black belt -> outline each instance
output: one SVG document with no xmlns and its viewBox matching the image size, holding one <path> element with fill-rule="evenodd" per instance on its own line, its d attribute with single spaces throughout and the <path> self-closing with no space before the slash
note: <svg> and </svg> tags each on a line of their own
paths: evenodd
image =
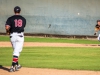
<svg viewBox="0 0 100 75">
<path fill-rule="evenodd" d="M 18 33 L 24 33 L 22 32 L 12 32 L 9 34 Z"/>
</svg>

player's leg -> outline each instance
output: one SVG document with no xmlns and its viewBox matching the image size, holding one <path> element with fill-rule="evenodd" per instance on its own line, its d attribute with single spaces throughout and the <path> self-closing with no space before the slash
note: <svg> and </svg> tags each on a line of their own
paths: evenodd
<svg viewBox="0 0 100 75">
<path fill-rule="evenodd" d="M 98 39 L 99 42 L 100 40 L 100 35 L 99 33 L 97 40 Z"/>
<path fill-rule="evenodd" d="M 19 57 L 20 55 L 21 50 L 22 51 L 24 40 L 24 36 L 19 36 L 18 34 L 16 44 L 13 54 L 15 57 L 15 55 Z M 17 69 L 21 68 L 20 64 L 18 64 L 18 60 L 15 67 L 15 70 L 19 70 Z"/>
<path fill-rule="evenodd" d="M 11 35 L 10 40 L 11 38 L 11 43 L 14 50 L 13 52 L 13 56 L 12 65 L 10 71 L 11 72 L 12 72 L 14 67 L 16 71 L 17 70 L 22 67 L 18 64 L 18 58 L 20 54 L 21 50 L 22 51 L 24 40 L 24 36 L 23 35 L 21 36 L 17 35 L 13 34 L 15 35 Z M 17 65 L 17 66 L 16 67 L 16 65 Z"/>
<path fill-rule="evenodd" d="M 12 61 L 12 65 L 10 69 L 10 72 L 12 72 L 16 70 L 14 68 L 18 61 L 18 56 L 13 55 Z M 14 50 L 16 46 L 16 36 L 12 34 L 10 37 L 11 42 L 13 49 Z"/>
<path fill-rule="evenodd" d="M 14 49 L 13 55 L 15 55 L 19 57 L 20 55 L 21 50 L 22 52 L 24 40 L 24 36 L 19 36 L 18 34 L 17 38 L 16 45 Z"/>
</svg>

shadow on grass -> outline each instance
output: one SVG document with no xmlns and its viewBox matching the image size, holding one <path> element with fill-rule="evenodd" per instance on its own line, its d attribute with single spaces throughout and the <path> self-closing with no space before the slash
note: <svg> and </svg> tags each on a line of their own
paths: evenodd
<svg viewBox="0 0 100 75">
<path fill-rule="evenodd" d="M 9 69 L 5 67 L 4 68 L 1 64 L 0 66 L 0 69 L 7 71 L 9 71 Z"/>
</svg>

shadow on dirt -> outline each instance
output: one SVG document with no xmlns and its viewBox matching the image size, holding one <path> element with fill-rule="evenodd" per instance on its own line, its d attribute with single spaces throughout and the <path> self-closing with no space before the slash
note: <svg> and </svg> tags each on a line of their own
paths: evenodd
<svg viewBox="0 0 100 75">
<path fill-rule="evenodd" d="M 9 69 L 5 67 L 4 68 L 1 64 L 0 66 L 0 69 L 7 71 L 9 71 Z"/>
</svg>

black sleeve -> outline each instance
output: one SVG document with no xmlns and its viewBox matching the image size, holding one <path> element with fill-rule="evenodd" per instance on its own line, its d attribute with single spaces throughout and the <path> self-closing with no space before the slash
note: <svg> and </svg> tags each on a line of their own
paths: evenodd
<svg viewBox="0 0 100 75">
<path fill-rule="evenodd" d="M 26 18 L 25 21 L 25 25 L 24 28 L 26 25 Z"/>
<path fill-rule="evenodd" d="M 10 18 L 8 18 L 5 25 L 9 25 L 10 27 L 11 23 Z"/>
</svg>

